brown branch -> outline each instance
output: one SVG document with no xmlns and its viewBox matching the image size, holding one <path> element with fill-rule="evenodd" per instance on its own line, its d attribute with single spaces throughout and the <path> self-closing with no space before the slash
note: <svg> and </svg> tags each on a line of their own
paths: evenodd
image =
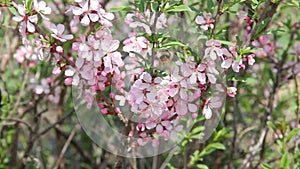
<svg viewBox="0 0 300 169">
<path fill-rule="evenodd" d="M 75 135 L 76 131 L 75 132 L 75 128 L 74 128 L 68 138 L 64 146 L 63 147 L 63 148 L 60 153 L 57 161 L 56 162 L 54 169 L 57 169 L 59 166 L 66 151 Z"/>
<path fill-rule="evenodd" d="M 266 7 L 269 7 L 270 5 L 270 10 L 265 9 L 261 15 L 259 16 L 261 16 L 255 25 L 255 26 L 250 33 L 250 34 L 245 44 L 245 46 L 249 46 L 250 44 L 254 39 L 255 35 L 265 30 L 266 29 L 268 24 L 271 20 L 271 18 L 268 23 L 266 23 L 264 28 L 259 32 L 257 32 L 258 29 L 264 20 L 269 17 L 270 18 L 274 17 L 273 16 L 276 12 L 277 8 L 279 4 L 279 2 L 277 3 L 273 3 L 272 0 L 268 0 L 266 3 Z"/>
<path fill-rule="evenodd" d="M 74 110 L 73 110 L 71 111 L 66 115 L 62 118 L 53 124 L 49 126 L 38 134 L 37 135 L 35 138 L 36 139 L 45 134 L 50 130 L 53 128 L 57 127 L 55 126 L 61 124 L 62 122 L 71 116 L 74 112 Z"/>
</svg>

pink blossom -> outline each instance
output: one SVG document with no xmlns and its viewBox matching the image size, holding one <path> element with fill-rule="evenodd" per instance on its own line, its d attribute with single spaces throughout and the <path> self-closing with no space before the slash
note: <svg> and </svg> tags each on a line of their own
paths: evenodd
<svg viewBox="0 0 300 169">
<path fill-rule="evenodd" d="M 50 30 L 55 34 L 51 34 L 51 36 L 58 40 L 62 42 L 67 42 L 65 41 L 73 39 L 73 35 L 69 34 L 67 35 L 63 35 L 64 29 L 65 31 L 65 26 L 61 24 L 58 24 L 57 26 L 53 24 L 50 25 Z"/>
<path fill-rule="evenodd" d="M 244 66 L 242 59 L 238 60 L 240 61 L 234 61 L 232 65 L 232 67 L 233 71 L 238 72 L 239 72 L 240 68 L 245 68 L 245 64 Z"/>
<path fill-rule="evenodd" d="M 247 55 L 248 63 L 248 65 L 253 65 L 255 62 L 255 58 L 254 60 L 255 54 L 249 54 L 251 55 Z"/>
<path fill-rule="evenodd" d="M 210 28 L 212 29 L 214 28 L 214 24 L 215 20 L 213 18 L 212 20 L 212 15 L 209 13 L 204 13 L 204 15 L 203 13 L 204 17 L 202 16 L 197 16 L 195 20 L 195 21 L 199 26 L 200 24 L 200 26 L 203 31 L 207 31 L 209 27 Z"/>
<path fill-rule="evenodd" d="M 51 14 L 51 8 L 46 6 L 47 4 L 43 1 L 37 2 L 39 1 L 35 0 L 33 2 L 33 6 L 34 10 L 40 14 L 43 19 L 48 20 L 49 20 L 48 18 L 43 15 L 47 15 Z"/>
<path fill-rule="evenodd" d="M 21 22 L 21 26 L 24 26 L 22 27 L 27 28 L 27 31 L 32 33 L 35 32 L 35 28 L 34 24 L 37 24 L 38 20 L 38 19 L 37 15 L 29 15 L 25 13 L 25 9 L 24 5 L 19 4 L 17 7 L 18 13 L 22 16 L 15 16 L 14 15 L 13 20 L 17 22 Z"/>
<path fill-rule="evenodd" d="M 226 93 L 231 97 L 235 97 L 237 90 L 237 88 L 233 87 L 228 87 Z"/>
<path fill-rule="evenodd" d="M 122 43 L 124 44 L 123 51 L 128 52 L 135 52 L 143 54 L 145 54 L 149 47 L 150 43 L 145 37 L 132 37 L 127 39 Z"/>
<path fill-rule="evenodd" d="M 16 52 L 13 56 L 17 61 L 17 62 L 21 63 L 25 61 L 26 60 L 35 61 L 37 60 L 37 56 L 35 51 L 33 51 L 34 49 L 30 46 L 24 47 L 26 46 L 20 46 L 16 51 Z"/>
<path fill-rule="evenodd" d="M 111 13 L 105 11 L 101 6 L 98 0 L 83 0 L 77 4 L 80 6 L 73 6 L 70 8 L 75 16 L 81 16 L 82 18 L 80 22 L 83 26 L 87 26 L 90 25 L 90 22 L 95 22 L 99 21 L 103 26 L 110 26 L 112 25 L 110 21 L 114 19 L 114 15 Z"/>
<path fill-rule="evenodd" d="M 61 69 L 62 68 L 55 66 L 52 71 L 52 74 L 57 75 L 59 75 L 61 73 Z"/>
<path fill-rule="evenodd" d="M 82 19 L 81 20 L 81 24 L 85 26 L 88 26 L 90 23 L 90 21 L 95 22 L 99 20 L 99 18 L 98 14 L 93 12 L 94 11 L 96 11 L 100 6 L 99 1 L 95 0 L 84 0 L 79 3 L 78 2 L 79 7 L 75 6 L 73 6 L 72 11 L 74 15 L 78 16 L 83 15 Z"/>
<path fill-rule="evenodd" d="M 35 85 L 34 92 L 39 95 L 44 93 L 45 94 L 49 94 L 50 92 L 50 87 L 47 79 L 45 78 L 41 80 L 41 84 L 40 84 L 36 86 Z"/>
<path fill-rule="evenodd" d="M 212 98 L 208 98 L 205 103 L 203 108 L 202 113 L 205 117 L 206 119 L 210 119 L 211 118 L 213 114 L 211 113 L 213 113 L 212 109 L 219 108 L 222 106 L 222 103 L 219 97 L 214 97 Z"/>
<path fill-rule="evenodd" d="M 67 85 L 71 85 L 73 81 L 73 79 L 71 78 L 67 78 L 64 80 L 64 84 Z"/>
<path fill-rule="evenodd" d="M 206 43 L 207 48 L 205 50 L 205 55 L 207 56 L 209 55 L 212 60 L 216 60 L 218 55 L 220 57 L 221 57 L 223 53 L 221 47 L 221 42 L 217 40 L 208 40 Z"/>
</svg>

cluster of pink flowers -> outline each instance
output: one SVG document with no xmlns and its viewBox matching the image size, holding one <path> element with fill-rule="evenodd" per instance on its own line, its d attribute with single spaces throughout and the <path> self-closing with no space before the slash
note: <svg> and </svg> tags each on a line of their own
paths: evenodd
<svg viewBox="0 0 300 169">
<path fill-rule="evenodd" d="M 255 54 L 256 56 L 264 58 L 265 57 L 270 57 L 274 56 L 275 52 L 275 45 L 276 45 L 273 39 L 272 40 L 272 35 L 264 35 L 262 36 L 261 36 L 256 40 L 252 42 L 252 45 L 259 48 L 263 48 L 262 49 L 255 52 Z"/>
<path fill-rule="evenodd" d="M 36 64 L 35 63 L 38 59 L 35 49 L 34 49 L 30 46 L 20 46 L 16 51 L 16 52 L 13 56 L 16 60 L 18 63 L 22 63 L 26 60 L 28 60 L 30 63 L 30 67 L 32 67 Z"/>
<path fill-rule="evenodd" d="M 102 25 L 108 27 L 108 26 L 112 26 L 111 20 L 115 19 L 114 18 L 114 15 L 111 13 L 105 11 L 102 7 L 99 0 L 83 0 L 79 1 L 74 1 L 78 4 L 70 6 L 70 8 L 65 12 L 72 12 L 75 17 L 74 18 L 73 23 L 78 23 L 78 20 L 84 26 L 88 26 L 92 23 L 94 23 L 98 22 Z"/>
<path fill-rule="evenodd" d="M 51 103 L 58 104 L 60 100 L 60 95 L 62 88 L 63 87 L 59 86 L 59 81 L 56 80 L 50 77 L 46 77 L 48 78 L 43 78 L 38 82 L 35 78 L 31 78 L 30 81 L 31 84 L 30 85 L 34 93 L 39 96 L 43 95 L 46 96 Z"/>
<path fill-rule="evenodd" d="M 254 53 L 239 58 L 238 47 L 234 46 L 224 47 L 221 41 L 211 39 L 206 42 L 205 55 L 199 62 L 196 58 L 198 56 L 192 56 L 176 61 L 174 68 L 160 77 L 152 70 L 161 64 L 151 47 L 156 49 L 159 45 L 151 45 L 151 40 L 137 33 L 143 32 L 151 35 L 155 32 L 167 27 L 167 18 L 165 14 L 151 13 L 148 8 L 143 15 L 137 11 L 126 14 L 125 23 L 133 30 L 120 46 L 120 41 L 113 38 L 110 28 L 115 15 L 104 10 L 101 5 L 99 0 L 75 0 L 74 4 L 69 7 L 66 12 L 73 14 L 73 19 L 70 23 L 70 30 L 62 24 L 55 24 L 51 23 L 46 26 L 50 31 L 50 35 L 43 34 L 38 26 L 38 15 L 45 19 L 47 15 L 51 13 L 51 9 L 47 7 L 45 2 L 34 0 L 33 5 L 33 12 L 25 13 L 24 5 L 17 6 L 20 16 L 13 17 L 15 21 L 21 22 L 20 31 L 24 42 L 28 47 L 20 47 L 14 56 L 18 62 L 22 62 L 26 59 L 30 60 L 45 59 L 53 59 L 55 64 L 52 73 L 55 77 L 60 76 L 64 78 L 64 84 L 78 86 L 80 89 L 79 94 L 90 109 L 95 101 L 100 108 L 101 113 L 113 115 L 122 114 L 122 106 L 129 105 L 132 114 L 140 118 L 140 121 L 136 123 L 135 129 L 129 133 L 130 138 L 135 134 L 140 135 L 137 144 L 141 146 L 145 145 L 151 140 L 153 145 L 159 144 L 158 136 L 167 140 L 177 138 L 177 134 L 183 127 L 180 123 L 180 119 L 187 117 L 197 118 L 198 114 L 201 110 L 204 117 L 210 120 L 214 115 L 213 110 L 222 107 L 222 98 L 209 95 L 208 91 L 209 87 L 219 84 L 221 71 L 216 68 L 220 67 L 224 69 L 232 68 L 235 73 L 246 67 L 246 62 L 250 65 L 254 65 Z M 59 82 L 51 80 L 54 78 L 47 78 L 36 84 L 33 90 L 37 95 L 49 95 L 49 99 L 58 102 Z M 204 16 L 197 16 L 196 21 L 203 31 L 214 28 L 215 21 L 209 13 L 204 13 Z M 237 92 L 237 88 L 223 86 L 223 88 L 230 97 L 234 97 Z M 27 36 L 38 32 L 40 36 L 34 38 L 35 42 L 31 47 Z M 76 34 L 80 22 L 83 28 L 89 30 L 88 34 Z M 65 49 L 67 42 L 71 42 L 72 50 Z M 262 40 L 261 45 L 270 45 Z M 127 87 L 125 81 L 133 85 Z M 155 30 L 151 27 L 155 22 Z M 122 56 L 121 51 L 127 53 Z"/>
</svg>

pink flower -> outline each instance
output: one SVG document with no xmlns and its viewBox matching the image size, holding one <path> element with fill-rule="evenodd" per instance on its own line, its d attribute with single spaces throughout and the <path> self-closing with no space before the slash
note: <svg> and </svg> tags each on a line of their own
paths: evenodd
<svg viewBox="0 0 300 169">
<path fill-rule="evenodd" d="M 111 13 L 105 11 L 101 6 L 98 0 L 83 0 L 77 4 L 80 6 L 71 6 L 70 10 L 72 10 L 73 14 L 76 16 L 81 16 L 82 18 L 80 22 L 83 26 L 87 26 L 91 23 L 89 22 L 95 22 L 100 21 L 101 25 L 106 26 L 110 26 L 112 25 L 110 21 L 114 19 L 114 15 Z"/>
<path fill-rule="evenodd" d="M 72 78 L 67 78 L 64 80 L 64 84 L 67 85 L 67 86 L 72 84 L 73 80 Z"/>
<path fill-rule="evenodd" d="M 142 55 L 145 54 L 149 47 L 150 43 L 145 37 L 132 37 L 127 39 L 122 43 L 124 44 L 123 51 L 128 52 L 136 52 L 142 54 Z"/>
<path fill-rule="evenodd" d="M 65 31 L 65 26 L 61 24 L 59 24 L 56 26 L 53 24 L 50 25 L 50 30 L 55 34 L 51 34 L 51 36 L 58 40 L 62 42 L 67 42 L 65 41 L 73 39 L 73 35 L 69 34 L 67 35 L 63 35 L 64 29 Z"/>
<path fill-rule="evenodd" d="M 209 27 L 210 28 L 212 29 L 214 28 L 214 24 L 215 20 L 213 18 L 212 20 L 212 15 L 209 13 L 204 13 L 204 17 L 202 16 L 197 16 L 195 20 L 195 21 L 199 26 L 200 24 L 200 26 L 203 31 L 207 31 Z"/>
<path fill-rule="evenodd" d="M 228 86 L 227 91 L 226 93 L 231 97 L 235 97 L 237 90 L 237 88 L 233 87 L 229 87 Z"/>
<path fill-rule="evenodd" d="M 20 46 L 17 50 L 15 54 L 13 56 L 17 61 L 17 62 L 21 63 L 25 61 L 26 59 L 31 61 L 35 61 L 37 60 L 37 56 L 35 52 L 35 50 L 34 52 L 31 46 L 24 47 L 26 46 Z"/>
<path fill-rule="evenodd" d="M 245 65 L 243 63 L 241 58 L 240 61 L 234 61 L 232 65 L 232 67 L 233 71 L 238 72 L 239 72 L 240 68 L 245 68 Z"/>
<path fill-rule="evenodd" d="M 24 5 L 19 4 L 17 7 L 17 9 L 19 13 L 22 16 L 15 16 L 14 15 L 13 20 L 17 22 L 21 22 L 22 20 L 21 26 L 19 27 L 23 26 L 27 28 L 27 31 L 32 33 L 35 32 L 35 28 L 34 24 L 37 24 L 38 20 L 38 19 L 37 15 L 29 15 L 25 13 L 25 9 Z"/>
<path fill-rule="evenodd" d="M 255 58 L 254 60 L 255 54 L 251 54 L 247 56 L 248 61 L 248 65 L 253 65 L 255 62 Z"/>
<path fill-rule="evenodd" d="M 215 97 L 211 98 L 208 98 L 205 103 L 203 108 L 202 113 L 205 117 L 206 119 L 210 119 L 212 116 L 212 109 L 216 108 L 220 108 L 222 105 L 222 103 L 220 99 L 221 98 Z"/>
<path fill-rule="evenodd" d="M 40 14 L 43 19 L 48 20 L 49 20 L 48 18 L 43 15 L 47 15 L 51 14 L 51 8 L 46 6 L 46 3 L 43 1 L 37 2 L 39 1 L 35 0 L 33 2 L 33 6 L 34 10 Z"/>
<path fill-rule="evenodd" d="M 221 57 L 223 53 L 222 49 L 221 48 L 221 42 L 217 40 L 208 40 L 206 43 L 207 48 L 205 50 L 205 54 L 207 57 L 209 53 L 209 55 L 212 60 L 216 60 L 218 55 L 220 57 Z"/>
<path fill-rule="evenodd" d="M 81 24 L 84 26 L 88 26 L 90 23 L 90 21 L 95 22 L 97 22 L 99 19 L 99 17 L 97 13 L 92 11 L 96 11 L 100 6 L 99 1 L 95 0 L 84 0 L 79 3 L 78 2 L 79 7 L 75 6 L 73 6 L 72 11 L 74 15 L 79 16 L 83 15 L 82 19 L 81 20 Z"/>
</svg>

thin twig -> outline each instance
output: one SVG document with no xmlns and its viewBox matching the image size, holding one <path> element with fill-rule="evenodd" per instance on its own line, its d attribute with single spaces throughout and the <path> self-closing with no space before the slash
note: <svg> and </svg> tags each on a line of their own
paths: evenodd
<svg viewBox="0 0 300 169">
<path fill-rule="evenodd" d="M 53 124 L 49 126 L 37 135 L 35 139 L 36 139 L 45 134 L 50 130 L 51 130 L 51 129 L 56 127 L 56 125 L 60 124 L 65 120 L 71 116 L 74 112 L 74 110 L 71 111 L 66 115 L 62 118 Z"/>
<path fill-rule="evenodd" d="M 0 121 L 3 121 L 1 120 L 6 121 L 13 121 L 18 123 L 23 124 L 29 129 L 29 132 L 33 132 L 33 129 L 32 129 L 30 124 L 25 121 L 21 119 L 15 118 L 1 118 L 0 116 Z"/>
<path fill-rule="evenodd" d="M 179 147 L 177 146 L 173 148 L 169 153 L 167 157 L 159 169 L 165 169 L 167 165 L 173 156 L 175 152 L 179 150 Z"/>
<path fill-rule="evenodd" d="M 56 162 L 54 169 L 57 169 L 59 166 L 61 162 L 66 151 L 70 144 L 72 139 L 74 138 L 75 134 L 76 133 L 75 128 L 74 128 L 68 138 L 63 147 L 63 148 L 60 153 L 57 161 Z"/>
</svg>

